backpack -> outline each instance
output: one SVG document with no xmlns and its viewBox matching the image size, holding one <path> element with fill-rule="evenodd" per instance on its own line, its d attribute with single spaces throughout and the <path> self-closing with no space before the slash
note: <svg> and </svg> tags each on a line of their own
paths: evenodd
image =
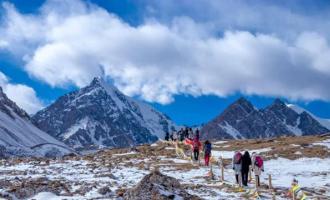
<svg viewBox="0 0 330 200">
<path fill-rule="evenodd" d="M 234 163 L 236 164 L 240 164 L 241 162 L 242 156 L 243 155 L 239 152 L 235 154 L 234 159 Z"/>
<path fill-rule="evenodd" d="M 196 140 L 193 142 L 193 146 L 194 150 L 199 150 L 199 141 Z"/>
<path fill-rule="evenodd" d="M 263 165 L 263 160 L 260 156 L 256 156 L 255 161 L 255 165 L 259 168 L 261 168 Z"/>
</svg>

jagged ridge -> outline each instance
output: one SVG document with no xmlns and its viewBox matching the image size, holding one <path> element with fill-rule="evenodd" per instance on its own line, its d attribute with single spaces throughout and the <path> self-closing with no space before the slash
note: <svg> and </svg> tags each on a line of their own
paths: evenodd
<svg viewBox="0 0 330 200">
<path fill-rule="evenodd" d="M 275 99 L 273 103 L 267 107 L 259 110 L 252 105 L 253 104 L 244 98 L 241 98 L 232 104 L 220 115 L 203 126 L 202 131 L 204 139 L 221 139 L 226 138 L 230 139 L 259 138 L 265 138 L 286 135 L 307 135 L 320 134 L 328 132 L 330 131 L 310 114 L 305 111 L 299 113 L 292 109 L 279 99 Z"/>
</svg>

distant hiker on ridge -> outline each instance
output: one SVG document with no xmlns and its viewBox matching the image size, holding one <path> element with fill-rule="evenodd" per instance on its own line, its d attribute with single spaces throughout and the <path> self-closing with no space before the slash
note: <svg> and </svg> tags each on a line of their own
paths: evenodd
<svg viewBox="0 0 330 200">
<path fill-rule="evenodd" d="M 169 141 L 169 136 L 170 138 L 169 133 L 170 132 L 166 132 L 165 136 L 165 140 L 168 141 Z"/>
</svg>

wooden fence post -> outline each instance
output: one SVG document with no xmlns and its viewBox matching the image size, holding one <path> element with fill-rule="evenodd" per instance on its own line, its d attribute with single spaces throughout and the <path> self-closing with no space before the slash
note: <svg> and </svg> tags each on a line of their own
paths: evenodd
<svg viewBox="0 0 330 200">
<path fill-rule="evenodd" d="M 224 166 L 223 159 L 220 155 L 219 161 L 220 160 L 221 175 L 221 181 L 224 182 Z"/>
<path fill-rule="evenodd" d="M 271 174 L 268 174 L 268 180 L 269 184 L 267 185 L 269 185 L 269 189 L 273 189 L 272 182 L 272 178 Z"/>
</svg>

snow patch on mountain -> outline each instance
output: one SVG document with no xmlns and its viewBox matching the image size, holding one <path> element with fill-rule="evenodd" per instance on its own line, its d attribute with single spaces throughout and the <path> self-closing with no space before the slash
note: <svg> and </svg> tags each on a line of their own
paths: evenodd
<svg viewBox="0 0 330 200">
<path fill-rule="evenodd" d="M 235 139 L 237 139 L 244 138 L 238 130 L 233 127 L 226 121 L 224 123 L 226 124 L 222 125 L 218 125 L 222 128 L 230 135 Z"/>
</svg>

